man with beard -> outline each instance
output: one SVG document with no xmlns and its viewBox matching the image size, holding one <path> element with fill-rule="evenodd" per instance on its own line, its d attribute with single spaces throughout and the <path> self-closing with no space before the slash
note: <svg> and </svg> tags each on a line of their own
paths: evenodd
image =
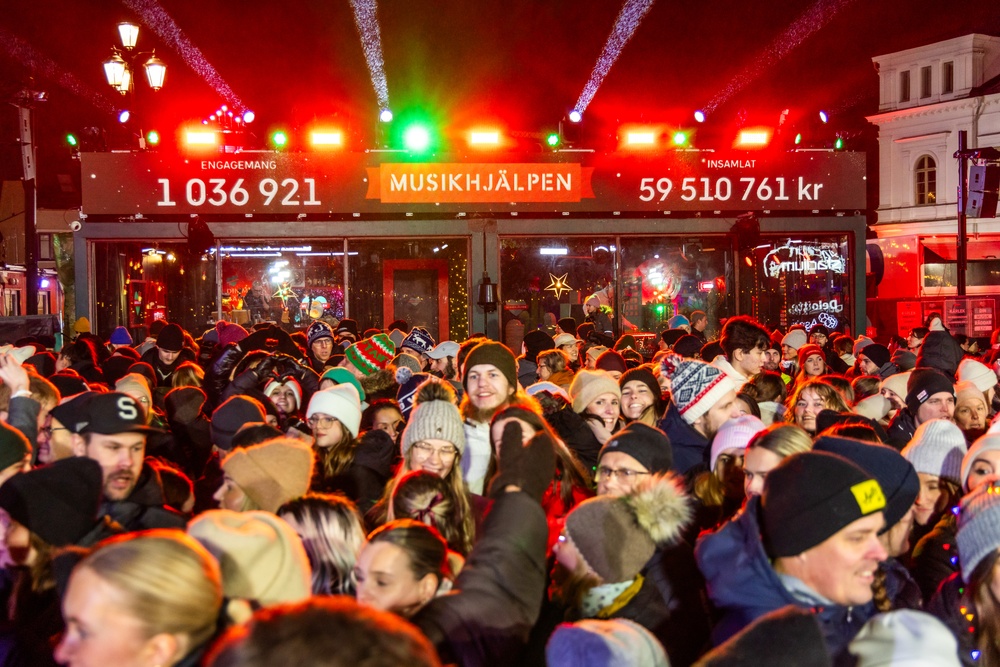
<svg viewBox="0 0 1000 667">
<path fill-rule="evenodd" d="M 94 396 L 86 406 L 85 422 L 80 426 L 80 433 L 72 435 L 74 455 L 89 457 L 101 465 L 103 476 L 103 499 L 99 515 L 109 517 L 129 531 L 157 528 L 183 528 L 185 522 L 182 516 L 165 507 L 163 491 L 158 473 L 144 462 L 147 434 L 159 431 L 146 425 L 144 409 L 134 398 L 123 393 L 113 392 Z"/>
<path fill-rule="evenodd" d="M 457 396 L 460 401 L 464 393 L 456 360 L 460 347 L 458 343 L 451 341 L 442 341 L 427 353 L 430 360 L 430 370 L 432 374 L 449 382 L 456 391 Z"/>
<path fill-rule="evenodd" d="M 781 372 L 780 363 L 782 359 L 782 351 L 779 345 L 772 341 L 769 347 L 764 352 L 762 363 L 762 370 L 776 372 Z"/>
<path fill-rule="evenodd" d="M 516 359 L 511 350 L 501 343 L 486 341 L 475 346 L 466 357 L 463 367 L 463 385 L 465 394 L 460 407 L 465 421 L 466 452 L 461 461 L 464 476 L 471 493 L 482 495 L 485 484 L 485 478 L 491 457 L 490 424 L 492 417 L 502 409 L 519 400 L 528 403 L 532 400 L 518 390 Z"/>
</svg>

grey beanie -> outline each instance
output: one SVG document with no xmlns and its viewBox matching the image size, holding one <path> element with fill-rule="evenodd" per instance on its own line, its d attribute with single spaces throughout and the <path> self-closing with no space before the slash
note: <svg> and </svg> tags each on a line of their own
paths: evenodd
<svg viewBox="0 0 1000 667">
<path fill-rule="evenodd" d="M 901 609 L 878 615 L 867 622 L 849 646 L 849 652 L 857 658 L 857 667 L 959 667 L 957 640 L 950 630 L 938 619 L 925 612 L 908 609 Z"/>
<path fill-rule="evenodd" d="M 423 383 L 417 390 L 412 411 L 401 438 L 401 452 L 405 461 L 412 445 L 423 440 L 436 439 L 447 441 L 455 446 L 460 454 L 464 453 L 466 444 L 463 420 L 456 404 L 454 391 L 447 382 L 432 378 Z"/>
<path fill-rule="evenodd" d="M 953 422 L 943 419 L 935 419 L 923 423 L 918 427 L 909 443 L 902 451 L 903 456 L 912 464 L 917 472 L 933 475 L 960 485 L 963 458 L 967 451 L 967 447 L 964 434 Z"/>
<path fill-rule="evenodd" d="M 987 433 L 977 439 L 968 450 L 961 463 L 961 482 L 963 490 L 968 490 L 967 487 L 968 478 L 975 460 L 982 452 L 991 451 L 1000 451 L 1000 434 L 994 433 Z"/>
<path fill-rule="evenodd" d="M 1000 487 L 995 480 L 993 483 L 985 484 L 963 497 L 958 522 L 957 543 L 963 580 L 967 583 L 971 581 L 971 575 L 982 560 L 1000 547 Z"/>
</svg>

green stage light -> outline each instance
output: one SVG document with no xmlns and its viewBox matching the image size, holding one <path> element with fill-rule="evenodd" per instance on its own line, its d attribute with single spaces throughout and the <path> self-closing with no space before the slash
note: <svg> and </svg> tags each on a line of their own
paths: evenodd
<svg viewBox="0 0 1000 667">
<path fill-rule="evenodd" d="M 406 149 L 412 151 L 423 151 L 429 148 L 431 141 L 431 135 L 429 130 L 424 125 L 411 125 L 403 132 L 403 144 Z"/>
<path fill-rule="evenodd" d="M 272 133 L 271 138 L 272 142 L 276 148 L 283 148 L 287 145 L 288 141 L 288 136 L 286 132 L 280 130 Z"/>
<path fill-rule="evenodd" d="M 676 131 L 672 136 L 672 141 L 675 146 L 681 147 L 687 145 L 689 139 L 688 134 L 682 131 Z"/>
<path fill-rule="evenodd" d="M 148 144 L 153 145 L 158 145 L 160 141 L 160 136 L 157 130 L 152 130 L 147 133 L 146 139 Z"/>
<path fill-rule="evenodd" d="M 547 145 L 551 147 L 557 147 L 560 142 L 560 138 L 558 133 L 551 133 L 547 135 L 546 140 Z"/>
<path fill-rule="evenodd" d="M 66 141 L 69 146 L 76 147 L 80 144 L 74 134 L 71 133 L 66 135 Z"/>
</svg>

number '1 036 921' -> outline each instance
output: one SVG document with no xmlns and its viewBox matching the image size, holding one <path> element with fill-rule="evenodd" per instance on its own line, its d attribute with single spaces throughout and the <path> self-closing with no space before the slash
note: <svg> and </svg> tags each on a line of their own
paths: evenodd
<svg viewBox="0 0 1000 667">
<path fill-rule="evenodd" d="M 245 184 L 245 179 L 241 178 L 231 181 L 221 178 L 200 179 L 193 178 L 186 181 L 183 188 L 184 199 L 189 206 L 202 206 L 207 205 L 219 207 L 229 205 L 241 207 L 250 205 L 268 207 L 273 203 L 277 206 L 319 206 L 323 203 L 316 198 L 315 178 L 303 178 L 300 184 L 298 179 L 288 178 L 281 180 L 265 178 L 249 188 Z M 160 197 L 156 206 L 165 207 L 177 206 L 177 202 L 172 191 L 170 179 L 160 178 L 158 182 L 160 186 Z"/>
</svg>

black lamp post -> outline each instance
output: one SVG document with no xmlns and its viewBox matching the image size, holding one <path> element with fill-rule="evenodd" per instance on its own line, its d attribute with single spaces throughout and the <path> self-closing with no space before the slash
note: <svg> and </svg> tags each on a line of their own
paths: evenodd
<svg viewBox="0 0 1000 667">
<path fill-rule="evenodd" d="M 108 84 L 124 95 L 128 95 L 132 106 L 135 105 L 136 98 L 135 77 L 140 61 L 148 84 L 152 90 L 157 91 L 164 85 L 166 69 L 165 63 L 155 56 L 155 51 L 135 52 L 140 27 L 132 23 L 123 22 L 117 26 L 124 52 L 113 46 L 112 56 L 102 64 Z M 145 136 L 140 126 L 139 133 L 140 148 L 145 148 Z M 119 119 L 127 123 L 128 116 Z M 129 113 L 126 109 L 123 114 Z"/>
</svg>

